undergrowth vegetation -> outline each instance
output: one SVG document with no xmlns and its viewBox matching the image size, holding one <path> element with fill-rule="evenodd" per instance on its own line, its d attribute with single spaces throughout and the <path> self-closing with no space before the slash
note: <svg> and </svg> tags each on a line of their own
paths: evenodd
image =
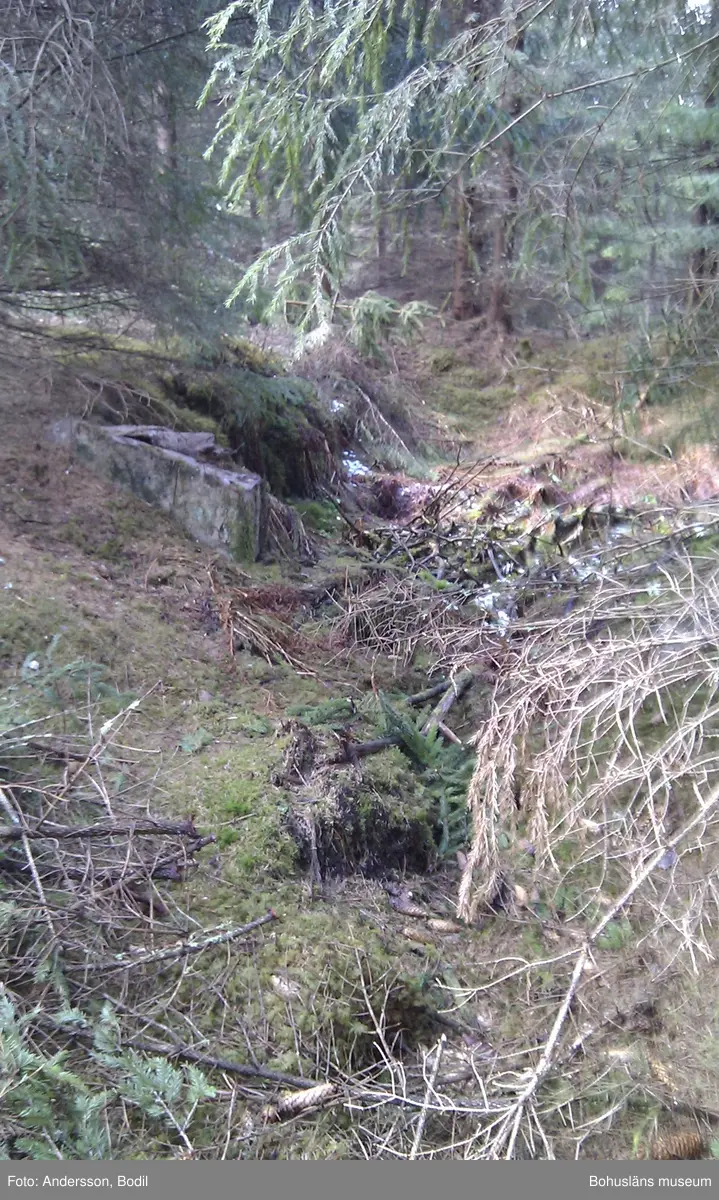
<svg viewBox="0 0 719 1200">
<path fill-rule="evenodd" d="M 0 629 L 0 949 L 6 966 L 0 1003 L 1 1153 L 39 1157 L 634 1157 L 674 1145 L 710 1153 L 716 1120 L 716 1003 L 709 983 L 718 949 L 716 707 L 719 591 L 716 506 L 642 499 L 652 488 L 637 442 L 659 444 L 661 404 L 628 416 L 600 391 L 612 348 L 567 354 L 551 397 L 549 353 L 539 346 L 516 348 L 504 382 L 487 366 L 485 387 L 514 387 L 529 362 L 539 368 L 511 461 L 489 452 L 443 469 L 432 484 L 379 470 L 336 494 L 295 501 L 309 531 L 304 546 L 244 568 L 209 557 L 132 497 L 106 494 L 54 449 L 14 490 L 16 544 L 3 547 Z M 343 391 L 343 425 L 385 436 L 371 381 Z M 586 492 L 586 466 L 601 461 L 614 487 L 623 472 L 642 471 L 631 501 L 618 499 L 598 473 Z M 46 468 L 66 499 L 56 518 L 28 500 Z M 445 382 L 468 367 L 455 347 L 436 348 L 432 378 Z M 472 439 L 491 422 L 480 403 L 470 417 Z M 547 434 L 532 456 L 528 429 L 535 419 Z M 511 402 L 500 415 L 512 431 Z"/>
</svg>

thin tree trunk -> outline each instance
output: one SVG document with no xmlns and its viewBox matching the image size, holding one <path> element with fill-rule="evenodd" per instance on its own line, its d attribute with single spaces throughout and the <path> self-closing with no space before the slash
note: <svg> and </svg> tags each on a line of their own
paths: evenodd
<svg viewBox="0 0 719 1200">
<path fill-rule="evenodd" d="M 508 225 L 510 217 L 506 206 L 496 217 L 494 227 L 490 293 L 487 317 L 489 326 L 503 329 L 507 332 L 511 332 L 513 324 L 507 278 L 508 256 Z M 505 187 L 505 194 L 509 202 L 510 189 Z"/>
<path fill-rule="evenodd" d="M 690 284 L 689 307 L 695 308 L 709 300 L 716 283 L 718 265 L 716 248 L 708 243 L 715 240 L 708 236 L 705 243 L 695 250 L 690 259 Z M 712 202 L 704 201 L 695 208 L 693 218 L 694 225 L 706 230 L 719 227 L 719 212 Z M 719 162 L 705 168 L 706 171 L 714 172 L 719 169 Z"/>
<path fill-rule="evenodd" d="M 513 319 L 509 275 L 514 249 L 514 227 L 517 213 L 518 189 L 512 142 L 505 136 L 500 149 L 501 158 L 500 175 L 502 195 L 494 226 L 488 323 L 492 327 L 509 333 L 513 327 Z M 509 117 L 515 119 L 521 112 L 524 105 L 520 94 L 511 94 L 509 87 L 505 87 L 504 99 Z M 509 34 L 507 41 L 507 50 L 511 52 L 524 51 L 524 30 Z M 513 14 L 508 20 L 508 27 L 515 22 Z"/>
<path fill-rule="evenodd" d="M 464 320 L 474 316 L 473 287 L 471 276 L 471 242 L 472 212 L 471 197 L 468 193 L 461 176 L 456 183 L 456 223 L 457 227 L 455 249 L 452 298 L 452 317 L 457 320 Z"/>
<path fill-rule="evenodd" d="M 719 206 L 711 199 L 706 199 L 696 206 L 693 213 L 693 225 L 707 231 L 706 237 L 691 256 L 689 267 L 690 276 L 689 307 L 693 309 L 712 300 L 715 289 L 719 265 L 719 254 L 716 231 L 719 226 Z M 703 107 L 708 110 L 715 109 L 719 84 L 719 68 L 715 62 L 708 67 Z M 719 3 L 715 0 L 711 12 L 711 30 L 716 31 L 719 27 Z M 707 174 L 715 174 L 719 168 L 719 160 L 715 159 L 703 165 L 702 171 Z M 707 141 L 699 147 L 703 156 L 712 152 L 713 144 Z M 710 229 L 715 231 L 712 236 Z"/>
<path fill-rule="evenodd" d="M 387 281 L 388 273 L 387 269 L 388 247 L 389 242 L 387 214 L 383 205 L 383 200 L 385 189 L 383 181 L 377 201 L 375 220 L 376 242 L 376 269 L 377 287 L 381 292 Z"/>
<path fill-rule="evenodd" d="M 156 89 L 157 114 L 155 124 L 155 143 L 161 160 L 160 173 L 162 174 L 170 217 L 175 221 L 178 217 L 177 194 L 178 150 L 178 136 L 175 98 L 172 90 L 162 81 Z"/>
</svg>

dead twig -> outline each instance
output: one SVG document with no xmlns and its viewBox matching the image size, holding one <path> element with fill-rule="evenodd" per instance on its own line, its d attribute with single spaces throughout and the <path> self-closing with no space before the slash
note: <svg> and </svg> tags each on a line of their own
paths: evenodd
<svg viewBox="0 0 719 1200">
<path fill-rule="evenodd" d="M 94 839 L 143 835 L 181 836 L 201 840 L 199 835 L 191 819 L 179 822 L 160 821 L 147 818 L 132 822 L 101 822 L 87 826 L 67 826 L 44 820 L 24 829 L 20 826 L 0 826 L 0 841 L 18 841 L 26 838 L 31 840 L 50 839 L 60 841 L 80 839 Z"/>
<path fill-rule="evenodd" d="M 417 1125 L 413 1143 L 409 1156 L 410 1161 L 416 1160 L 423 1136 L 429 1110 L 430 1102 L 435 1087 L 447 1039 L 446 1035 L 442 1034 L 437 1045 L 430 1077 L 428 1081 L 424 1100 Z"/>
</svg>

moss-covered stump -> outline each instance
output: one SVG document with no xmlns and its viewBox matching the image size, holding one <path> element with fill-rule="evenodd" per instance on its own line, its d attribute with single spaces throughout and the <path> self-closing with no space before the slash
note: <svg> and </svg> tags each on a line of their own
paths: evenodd
<svg viewBox="0 0 719 1200">
<path fill-rule="evenodd" d="M 396 871 L 418 873 L 431 869 L 437 858 L 431 804 L 401 751 L 393 746 L 364 766 L 360 776 L 353 767 L 332 764 L 332 754 L 336 747 L 336 736 L 320 724 L 314 729 L 295 719 L 284 725 L 285 741 L 282 768 L 272 773 L 272 786 L 282 789 L 288 801 L 286 826 L 297 847 L 299 867 L 312 874 L 314 882 L 358 874 L 366 878 L 383 878 Z M 338 701 L 305 712 L 325 715 Z"/>
<path fill-rule="evenodd" d="M 202 462 L 185 454 L 135 439 L 131 427 L 102 427 L 79 421 L 70 423 L 58 436 L 67 436 L 79 460 L 142 499 L 170 515 L 193 537 L 202 544 L 228 553 L 237 561 L 255 562 L 262 550 L 266 534 L 266 495 L 263 478 L 247 471 L 230 471 Z"/>
<path fill-rule="evenodd" d="M 381 796 L 371 785 L 338 782 L 331 786 L 330 794 L 315 803 L 295 802 L 288 816 L 288 826 L 298 847 L 300 865 L 321 878 L 346 876 L 359 873 L 366 878 L 382 878 L 395 871 L 418 873 L 427 872 L 437 857 L 428 814 L 424 808 Z"/>
<path fill-rule="evenodd" d="M 240 458 L 247 469 L 263 476 L 276 497 L 315 498 L 332 479 L 342 447 L 339 425 L 321 405 L 309 381 L 289 376 L 267 377 L 245 367 L 236 366 L 211 372 L 175 373 L 162 379 L 167 394 L 174 402 L 214 419 L 225 434 L 232 449 Z"/>
</svg>

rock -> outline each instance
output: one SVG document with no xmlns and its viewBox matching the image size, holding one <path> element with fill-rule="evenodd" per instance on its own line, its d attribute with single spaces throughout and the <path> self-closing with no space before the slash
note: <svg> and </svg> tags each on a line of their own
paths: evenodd
<svg viewBox="0 0 719 1200">
<path fill-rule="evenodd" d="M 167 445 L 183 445 L 196 453 L 208 450 L 207 435 L 181 434 L 168 430 L 155 438 L 166 445 L 152 444 L 147 428 L 128 426 L 104 427 L 81 421 L 56 423 L 51 432 L 54 441 L 70 445 L 76 457 L 93 469 L 174 518 L 190 535 L 203 545 L 226 553 L 238 561 L 255 561 L 263 550 L 267 524 L 267 494 L 263 478 L 247 471 L 232 471 L 200 461 Z M 151 426 L 150 433 L 154 438 L 156 431 Z"/>
<path fill-rule="evenodd" d="M 216 454 L 221 450 L 216 444 L 214 434 L 207 432 L 194 432 L 178 431 L 159 426 L 143 426 L 121 425 L 112 427 L 112 434 L 129 437 L 134 440 L 195 458 L 206 453 Z"/>
</svg>

